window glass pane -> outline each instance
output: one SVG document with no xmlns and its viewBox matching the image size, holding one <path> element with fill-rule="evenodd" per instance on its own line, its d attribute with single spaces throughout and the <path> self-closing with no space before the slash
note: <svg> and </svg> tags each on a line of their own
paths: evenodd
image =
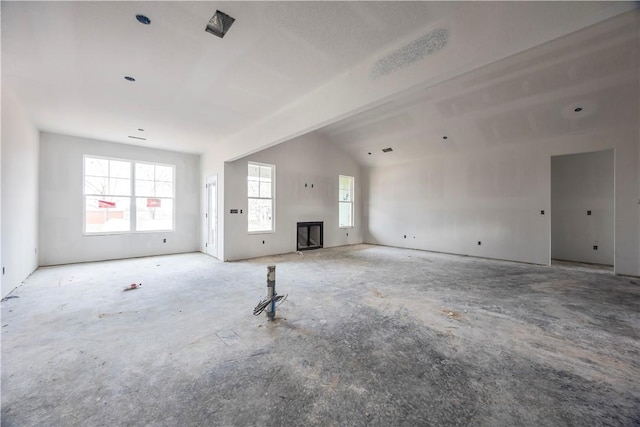
<svg viewBox="0 0 640 427">
<path fill-rule="evenodd" d="M 123 178 L 130 178 L 131 171 L 130 162 L 110 160 L 110 166 L 109 171 L 110 177 Z"/>
<path fill-rule="evenodd" d="M 248 184 L 248 197 L 258 197 L 260 196 L 259 189 L 259 183 L 260 182 L 249 179 Z"/>
<path fill-rule="evenodd" d="M 136 179 L 135 184 L 135 196 L 144 196 L 153 197 L 157 194 L 154 193 L 154 181 Z"/>
<path fill-rule="evenodd" d="M 272 217 L 273 212 L 271 199 L 248 199 L 248 232 L 263 231 L 272 231 Z"/>
<path fill-rule="evenodd" d="M 161 182 L 156 182 L 155 191 L 155 196 L 158 197 L 173 197 L 173 186 L 171 182 L 165 182 L 159 181 Z"/>
<path fill-rule="evenodd" d="M 252 163 L 248 163 L 248 230 L 250 232 L 273 231 L 273 224 L 274 220 L 273 215 L 273 187 L 274 170 L 275 166 L 267 165 L 263 165 Z"/>
<path fill-rule="evenodd" d="M 271 184 L 270 182 L 266 183 L 262 182 L 260 184 L 260 197 L 266 198 L 270 198 L 272 197 L 271 190 Z"/>
<path fill-rule="evenodd" d="M 130 199 L 127 197 L 105 197 L 87 196 L 85 199 L 85 229 L 87 233 L 125 232 L 130 230 Z"/>
<path fill-rule="evenodd" d="M 160 231 L 173 229 L 173 199 L 161 198 L 146 198 L 136 197 L 136 231 Z"/>
<path fill-rule="evenodd" d="M 85 160 L 85 175 L 98 176 L 108 176 L 108 163 L 109 161 L 105 159 L 101 159 L 86 157 Z"/>
<path fill-rule="evenodd" d="M 107 194 L 107 178 L 91 176 L 85 176 L 85 194 Z"/>
<path fill-rule="evenodd" d="M 158 166 L 160 165 L 156 166 L 155 175 L 155 180 L 157 181 L 161 181 L 172 182 L 173 180 L 173 168 L 169 166 Z"/>
<path fill-rule="evenodd" d="M 154 165 L 140 163 L 136 163 L 135 168 L 136 180 L 140 179 L 141 180 L 154 180 Z"/>
<path fill-rule="evenodd" d="M 250 177 L 259 178 L 260 175 L 259 172 L 260 167 L 258 165 L 249 163 L 248 168 L 248 176 Z"/>
<path fill-rule="evenodd" d="M 353 226 L 352 215 L 352 203 L 346 202 L 339 202 L 339 227 L 349 227 Z"/>
<path fill-rule="evenodd" d="M 342 189 L 346 189 L 346 190 L 350 189 L 352 185 L 353 177 L 340 175 L 339 180 L 339 188 Z"/>
<path fill-rule="evenodd" d="M 339 175 L 339 227 L 353 227 L 354 223 L 353 214 L 353 203 L 354 181 L 354 177 Z"/>
<path fill-rule="evenodd" d="M 129 196 L 131 191 L 130 180 L 125 178 L 111 178 L 109 181 L 109 185 L 108 194 L 112 195 L 125 196 Z"/>
<path fill-rule="evenodd" d="M 270 183 L 271 179 L 271 167 L 267 166 L 260 166 L 260 176 L 261 180 L 269 181 Z"/>
</svg>

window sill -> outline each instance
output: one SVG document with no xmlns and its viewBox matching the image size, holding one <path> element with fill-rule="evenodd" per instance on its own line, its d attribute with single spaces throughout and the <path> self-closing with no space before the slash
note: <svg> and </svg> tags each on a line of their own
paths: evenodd
<svg viewBox="0 0 640 427">
<path fill-rule="evenodd" d="M 255 235 L 270 234 L 274 234 L 275 232 L 275 230 L 271 230 L 267 231 L 247 231 L 248 235 Z"/>
<path fill-rule="evenodd" d="M 141 234 L 151 234 L 172 233 L 176 231 L 173 229 L 171 230 L 153 230 L 145 231 L 147 230 L 141 231 L 126 231 L 116 232 L 118 231 L 110 232 L 97 232 L 93 233 L 83 232 L 83 236 L 87 237 L 98 236 L 124 235 Z"/>
</svg>

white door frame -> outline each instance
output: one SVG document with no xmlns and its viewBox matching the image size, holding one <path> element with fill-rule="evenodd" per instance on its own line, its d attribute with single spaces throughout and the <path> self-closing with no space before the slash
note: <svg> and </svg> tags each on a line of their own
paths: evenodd
<svg viewBox="0 0 640 427">
<path fill-rule="evenodd" d="M 206 221 L 206 232 L 205 249 L 206 253 L 214 257 L 218 258 L 218 238 L 219 234 L 218 225 L 218 214 L 217 216 L 218 205 L 217 174 L 207 177 L 206 182 L 206 190 L 207 210 L 205 214 Z M 212 188 L 214 193 L 212 198 Z"/>
</svg>

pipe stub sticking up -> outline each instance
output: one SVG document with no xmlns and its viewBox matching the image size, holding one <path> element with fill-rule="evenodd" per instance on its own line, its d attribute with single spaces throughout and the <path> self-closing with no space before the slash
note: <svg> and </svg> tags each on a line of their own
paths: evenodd
<svg viewBox="0 0 640 427">
<path fill-rule="evenodd" d="M 267 297 L 270 302 L 267 308 L 267 316 L 268 320 L 274 320 L 276 311 L 275 304 L 275 298 L 276 294 L 275 283 L 276 278 L 275 265 L 267 266 Z"/>
</svg>

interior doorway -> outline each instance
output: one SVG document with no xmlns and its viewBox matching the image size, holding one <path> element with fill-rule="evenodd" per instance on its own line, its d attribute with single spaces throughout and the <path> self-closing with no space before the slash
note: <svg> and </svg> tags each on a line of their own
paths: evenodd
<svg viewBox="0 0 640 427">
<path fill-rule="evenodd" d="M 218 258 L 218 235 L 217 212 L 218 205 L 217 190 L 217 175 L 208 177 L 206 182 L 207 196 L 207 214 L 206 212 L 207 227 L 206 253 L 214 257 Z"/>
<path fill-rule="evenodd" d="M 565 267 L 592 270 L 613 271 L 615 262 L 615 210 L 614 149 L 602 151 L 556 156 L 551 157 L 551 264 Z"/>
</svg>

